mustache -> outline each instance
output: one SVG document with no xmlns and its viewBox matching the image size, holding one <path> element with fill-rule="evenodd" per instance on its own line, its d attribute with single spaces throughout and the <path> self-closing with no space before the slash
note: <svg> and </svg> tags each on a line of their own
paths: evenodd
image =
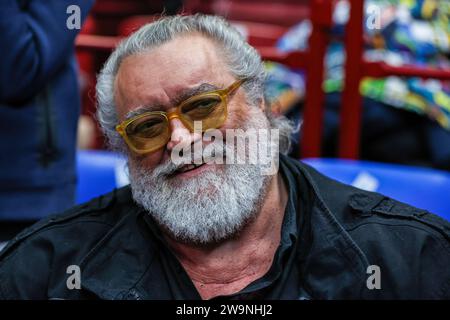
<svg viewBox="0 0 450 320">
<path fill-rule="evenodd" d="M 187 159 L 190 161 L 184 161 L 181 163 L 174 163 L 170 157 L 166 162 L 159 165 L 153 169 L 152 176 L 156 178 L 166 178 L 175 175 L 176 171 L 187 165 L 196 163 L 200 162 L 205 163 L 213 163 L 216 158 L 220 157 L 225 158 L 227 153 L 235 151 L 232 146 L 228 146 L 226 142 L 221 143 L 222 148 L 214 148 L 212 152 L 207 156 L 203 154 L 197 154 L 194 152 L 194 148 L 190 147 L 191 151 L 190 155 L 183 155 L 186 157 L 183 159 Z M 214 144 L 214 142 L 211 143 Z"/>
</svg>

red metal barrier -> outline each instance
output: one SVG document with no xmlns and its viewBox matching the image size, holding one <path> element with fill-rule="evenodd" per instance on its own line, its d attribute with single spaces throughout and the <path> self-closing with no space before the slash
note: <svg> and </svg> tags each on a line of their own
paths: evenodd
<svg viewBox="0 0 450 320">
<path fill-rule="evenodd" d="M 306 89 L 306 97 L 302 128 L 301 152 L 300 157 L 319 157 L 321 153 L 321 146 L 323 119 L 323 111 L 324 93 L 323 89 L 324 71 L 324 60 L 332 22 L 332 15 L 334 2 L 329 0 L 311 0 L 311 15 L 312 31 L 309 40 L 309 57 L 306 69 L 307 74 Z"/>
<path fill-rule="evenodd" d="M 450 80 L 450 71 L 430 68 L 424 68 L 412 66 L 392 66 L 388 65 L 383 62 L 367 62 L 363 60 L 363 32 L 364 0 L 355 0 L 350 2 L 351 8 L 349 21 L 346 30 L 346 38 L 345 45 L 346 49 L 345 86 L 342 97 L 341 117 L 339 147 L 339 156 L 342 158 L 357 159 L 359 156 L 362 104 L 362 100 L 359 88 L 361 79 L 366 76 L 377 78 L 391 76 L 399 76 L 429 78 L 444 80 Z"/>
<path fill-rule="evenodd" d="M 77 36 L 75 43 L 77 50 L 84 51 L 92 51 L 96 52 L 100 51 L 104 51 L 108 52 L 113 50 L 120 40 L 120 37 L 105 36 L 91 35 L 81 34 Z"/>
<path fill-rule="evenodd" d="M 297 68 L 302 69 L 308 65 L 309 57 L 308 53 L 303 51 L 294 51 L 286 53 L 284 52 L 280 52 L 277 48 L 271 47 L 256 47 L 261 56 L 263 60 L 273 61 L 274 62 L 278 62 L 293 68 Z"/>
<path fill-rule="evenodd" d="M 366 76 L 379 78 L 378 77 L 396 76 L 417 77 L 427 79 L 429 78 L 441 80 L 450 80 L 450 71 L 446 70 L 427 68 L 418 67 L 414 66 L 394 66 L 388 65 L 383 62 L 363 62 L 363 74 Z"/>
<path fill-rule="evenodd" d="M 345 74 L 345 79 L 344 90 L 342 94 L 341 117 L 340 129 L 339 152 L 340 157 L 353 159 L 358 158 L 358 153 L 359 149 L 354 146 L 359 146 L 360 140 L 360 136 L 359 132 L 361 117 L 361 106 L 362 100 L 359 91 L 359 86 L 362 75 L 362 63 L 361 65 L 363 50 L 363 16 L 364 0 L 351 1 L 350 17 L 346 28 L 345 45 L 346 51 Z"/>
</svg>

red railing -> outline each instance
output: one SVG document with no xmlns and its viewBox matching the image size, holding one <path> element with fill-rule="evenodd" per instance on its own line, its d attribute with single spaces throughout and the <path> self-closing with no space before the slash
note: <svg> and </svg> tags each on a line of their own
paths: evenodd
<svg viewBox="0 0 450 320">
<path fill-rule="evenodd" d="M 392 66 L 388 65 L 383 62 L 368 62 L 363 60 L 363 32 L 364 0 L 355 0 L 350 2 L 351 7 L 345 43 L 347 57 L 345 69 L 345 85 L 342 102 L 339 147 L 339 157 L 344 158 L 355 159 L 359 158 L 361 121 L 362 101 L 359 89 L 361 79 L 366 76 L 378 78 L 380 77 L 395 76 L 417 77 L 424 78 L 433 78 L 443 80 L 450 80 L 450 70 L 446 70 L 408 66 Z"/>
<path fill-rule="evenodd" d="M 330 31 L 332 24 L 332 14 L 334 6 L 334 1 L 326 0 L 311 0 L 311 17 L 312 31 L 309 40 L 308 62 L 306 68 L 306 96 L 302 126 L 301 145 L 299 157 L 318 157 L 321 152 L 321 147 L 323 120 L 323 111 L 324 93 L 323 89 L 324 75 L 324 61 L 326 52 L 326 48 L 329 41 Z"/>
<path fill-rule="evenodd" d="M 113 50 L 121 39 L 119 37 L 107 36 L 90 35 L 86 34 L 81 34 L 77 36 L 75 43 L 77 50 L 82 51 L 91 51 L 95 52 L 100 51 L 104 51 L 108 52 Z"/>
</svg>

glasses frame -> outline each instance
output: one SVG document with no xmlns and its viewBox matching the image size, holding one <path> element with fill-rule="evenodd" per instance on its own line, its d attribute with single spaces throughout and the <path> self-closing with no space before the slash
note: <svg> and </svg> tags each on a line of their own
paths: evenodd
<svg viewBox="0 0 450 320">
<path fill-rule="evenodd" d="M 190 132 L 194 132 L 193 124 L 183 116 L 181 111 L 183 106 L 184 106 L 193 100 L 203 97 L 214 96 L 219 96 L 224 107 L 224 112 L 225 116 L 223 121 L 218 125 L 215 128 L 219 127 L 226 121 L 228 113 L 227 107 L 228 97 L 238 89 L 245 81 L 245 79 L 241 79 L 234 82 L 226 88 L 207 92 L 195 95 L 185 100 L 178 105 L 175 110 L 171 112 L 159 111 L 153 111 L 145 112 L 122 122 L 115 127 L 116 131 L 120 134 L 130 149 L 134 152 L 140 155 L 150 153 L 162 148 L 170 139 L 170 134 L 166 142 L 159 147 L 142 150 L 138 149 L 134 146 L 127 133 L 126 129 L 133 122 L 150 115 L 159 115 L 164 117 L 170 131 L 170 127 L 169 122 L 176 118 L 182 122 L 184 126 L 188 128 Z M 202 129 L 203 132 L 211 128 Z"/>
</svg>

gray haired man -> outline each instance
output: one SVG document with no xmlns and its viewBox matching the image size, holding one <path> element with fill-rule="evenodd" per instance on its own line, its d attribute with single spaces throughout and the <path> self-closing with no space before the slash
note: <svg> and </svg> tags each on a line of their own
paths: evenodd
<svg viewBox="0 0 450 320">
<path fill-rule="evenodd" d="M 436 216 L 383 196 L 344 185 L 325 177 L 306 165 L 286 156 L 293 127 L 287 119 L 273 116 L 264 99 L 264 71 L 260 56 L 226 21 L 219 17 L 196 15 L 167 17 L 143 27 L 120 44 L 110 57 L 97 79 L 98 118 L 112 148 L 127 154 L 130 172 L 130 185 L 37 224 L 23 232 L 12 241 L 0 256 L 0 297 L 7 299 L 210 299 L 218 297 L 232 299 L 363 299 L 450 298 L 450 267 L 449 224 Z M 207 161 L 203 155 L 189 152 L 191 146 L 209 147 L 221 143 L 214 153 L 216 160 L 242 150 L 226 137 L 228 132 L 245 132 L 251 130 L 277 132 L 276 146 L 280 152 L 272 155 L 280 168 L 272 175 L 263 174 L 261 163 L 248 161 L 237 163 Z M 273 141 L 259 137 L 258 148 L 250 144 L 242 159 L 247 160 L 262 144 L 273 146 Z M 72 272 L 79 273 L 79 285 L 68 285 Z M 176 163 L 173 157 L 181 152 L 188 162 Z"/>
</svg>

